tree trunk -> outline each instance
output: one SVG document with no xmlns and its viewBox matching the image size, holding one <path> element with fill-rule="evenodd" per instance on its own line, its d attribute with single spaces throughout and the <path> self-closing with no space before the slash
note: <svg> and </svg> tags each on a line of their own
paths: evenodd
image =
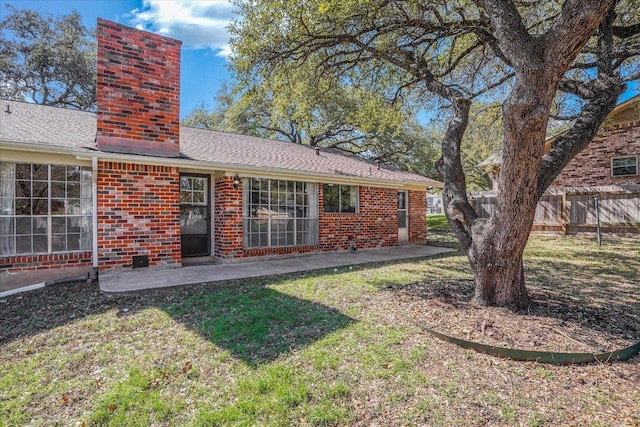
<svg viewBox="0 0 640 427">
<path fill-rule="evenodd" d="M 523 262 L 523 254 L 533 222 L 538 201 L 540 197 L 536 189 L 546 132 L 547 112 L 552 98 L 550 91 L 531 91 L 532 80 L 543 80 L 542 72 L 517 80 L 510 97 L 503 107 L 505 134 L 502 151 L 502 170 L 498 180 L 498 193 L 496 211 L 490 219 L 480 219 L 468 202 L 460 158 L 460 143 L 467 121 L 469 103 L 459 99 L 454 105 L 454 117 L 450 123 L 443 141 L 443 156 L 438 166 L 444 179 L 443 198 L 446 213 L 452 228 L 469 260 L 474 274 L 475 286 L 475 300 L 478 304 L 506 306 L 516 309 L 526 308 L 530 303 L 525 286 Z"/>
<path fill-rule="evenodd" d="M 493 23 L 498 50 L 514 70 L 515 81 L 503 108 L 504 137 L 501 147 L 501 168 L 498 180 L 495 212 L 489 219 L 480 218 L 468 202 L 460 155 L 460 143 L 466 127 L 470 102 L 461 102 L 462 93 L 456 91 L 444 92 L 431 80 L 431 90 L 450 100 L 453 106 L 453 116 L 442 143 L 443 155 L 437 166 L 443 178 L 443 203 L 450 224 L 470 262 L 474 274 L 476 303 L 483 305 L 495 305 L 521 309 L 527 307 L 530 302 L 525 286 L 523 260 L 523 254 L 532 226 L 538 201 L 563 166 L 590 141 L 607 114 L 613 107 L 618 95 L 619 79 L 608 75 L 605 65 L 611 62 L 606 56 L 609 44 L 604 43 L 599 56 L 599 73 L 605 71 L 606 76 L 599 76 L 599 89 L 567 136 L 545 157 L 544 148 L 548 121 L 552 102 L 561 78 L 612 5 L 612 1 L 590 1 L 567 0 L 551 28 L 543 37 L 529 34 L 514 3 L 497 0 L 475 0 L 487 13 Z M 612 18 L 601 27 L 601 39 L 609 31 L 615 12 L 611 9 Z"/>
<path fill-rule="evenodd" d="M 523 252 L 526 245 L 528 234 L 527 232 L 520 233 L 516 241 L 513 235 L 508 237 L 505 233 L 488 235 L 484 232 L 474 233 L 474 240 L 468 255 L 474 275 L 475 289 L 474 300 L 478 305 L 504 306 L 516 309 L 522 309 L 529 306 L 530 300 L 525 285 L 523 258 Z"/>
<path fill-rule="evenodd" d="M 507 259 L 501 259 L 499 263 L 489 262 L 480 262 L 474 266 L 475 284 L 475 289 L 474 300 L 478 305 L 505 306 L 520 309 L 528 307 L 530 302 L 525 285 L 522 255 L 513 254 Z"/>
<path fill-rule="evenodd" d="M 468 255 L 474 273 L 476 288 L 475 299 L 479 304 L 507 306 L 517 309 L 528 307 L 529 302 L 524 279 L 523 254 L 533 222 L 537 205 L 540 197 L 537 191 L 537 184 L 546 133 L 549 107 L 555 92 L 545 86 L 545 72 L 535 71 L 518 75 L 510 96 L 503 106 L 503 121 L 505 125 L 505 137 L 502 147 L 502 167 L 498 182 L 498 191 L 495 214 L 486 222 L 472 228 L 472 242 Z M 536 91 L 530 90 L 533 86 L 541 89 Z"/>
</svg>

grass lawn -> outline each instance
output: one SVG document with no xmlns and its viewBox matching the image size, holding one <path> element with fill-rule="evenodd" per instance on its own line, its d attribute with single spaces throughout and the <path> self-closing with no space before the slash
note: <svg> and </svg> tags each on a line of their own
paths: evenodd
<svg viewBox="0 0 640 427">
<path fill-rule="evenodd" d="M 621 363 L 580 366 L 551 366 L 500 359 L 464 350 L 426 335 L 399 310 L 390 288 L 424 279 L 471 278 L 464 256 L 453 254 L 429 259 L 241 281 L 118 296 L 99 295 L 95 286 L 79 283 L 57 286 L 0 299 L 0 426 L 102 425 L 219 426 L 446 425 L 640 425 L 640 356 Z M 637 238 L 605 238 L 602 248 L 592 238 L 533 236 L 526 251 L 526 273 L 529 285 L 551 288 L 634 315 L 640 315 L 640 251 Z"/>
<path fill-rule="evenodd" d="M 427 214 L 427 229 L 430 231 L 443 231 L 450 230 L 450 226 L 445 215 L 446 214 Z"/>
</svg>

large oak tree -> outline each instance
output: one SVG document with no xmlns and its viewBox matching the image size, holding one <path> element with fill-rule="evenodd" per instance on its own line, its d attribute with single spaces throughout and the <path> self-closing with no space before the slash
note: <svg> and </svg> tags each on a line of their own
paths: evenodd
<svg viewBox="0 0 640 427">
<path fill-rule="evenodd" d="M 438 145 L 440 130 L 430 130 L 420 124 L 406 106 L 352 83 L 338 82 L 331 78 L 318 79 L 302 67 L 283 73 L 273 73 L 267 78 L 249 78 L 235 67 L 232 59 L 230 65 L 235 80 L 223 83 L 215 98 L 212 110 L 203 104 L 190 112 L 182 121 L 183 125 L 231 132 L 286 141 L 346 153 L 436 178 L 434 165 L 439 156 Z"/>
<path fill-rule="evenodd" d="M 436 96 L 448 109 L 446 131 L 442 140 L 442 159 L 437 163 L 444 183 L 443 198 L 448 219 L 469 260 L 475 279 L 475 299 L 478 304 L 504 305 L 520 308 L 529 304 L 524 277 L 523 254 L 539 199 L 568 162 L 589 143 L 624 89 L 624 81 L 638 79 L 639 25 L 637 0 L 474 0 L 391 1 L 387 0 L 307 0 L 296 2 L 285 0 L 238 1 L 241 18 L 232 29 L 236 61 L 258 79 L 303 65 L 321 77 L 331 76 L 337 80 L 360 84 L 400 100 L 429 103 Z M 461 145 L 467 126 L 472 102 L 501 101 L 502 107 L 501 173 L 499 177 L 495 215 L 487 219 L 480 218 L 469 203 L 462 164 Z M 556 101 L 562 97 L 576 118 L 566 134 L 557 139 L 550 152 L 543 152 L 551 113 L 561 116 Z"/>
<path fill-rule="evenodd" d="M 53 106 L 83 110 L 95 109 L 96 53 L 95 39 L 91 31 L 82 24 L 81 16 L 76 12 L 64 16 L 56 17 L 25 9 L 17 9 L 9 5 L 5 5 L 0 23 L 0 96 L 12 99 Z"/>
</svg>

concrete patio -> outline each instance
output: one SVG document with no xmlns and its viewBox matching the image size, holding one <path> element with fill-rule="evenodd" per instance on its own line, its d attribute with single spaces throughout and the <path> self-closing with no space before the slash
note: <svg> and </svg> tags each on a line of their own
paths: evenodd
<svg viewBox="0 0 640 427">
<path fill-rule="evenodd" d="M 349 253 L 325 253 L 257 261 L 241 262 L 226 264 L 192 265 L 174 269 L 158 270 L 133 270 L 101 273 L 99 277 L 100 291 L 107 293 L 117 293 L 141 291 L 151 289 L 171 287 L 266 276 L 366 264 L 371 263 L 428 257 L 456 251 L 450 248 L 411 244 L 395 247 Z"/>
</svg>

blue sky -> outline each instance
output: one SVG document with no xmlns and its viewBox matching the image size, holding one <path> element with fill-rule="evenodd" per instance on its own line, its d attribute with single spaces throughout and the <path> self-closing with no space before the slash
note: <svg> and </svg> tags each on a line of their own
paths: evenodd
<svg viewBox="0 0 640 427">
<path fill-rule="evenodd" d="M 6 13 L 5 3 L 20 9 L 29 9 L 56 16 L 68 14 L 75 10 L 79 12 L 87 28 L 94 28 L 98 17 L 175 38 L 182 41 L 181 77 L 181 118 L 202 102 L 212 106 L 215 94 L 223 80 L 229 80 L 230 76 L 226 68 L 226 57 L 229 53 L 228 41 L 229 36 L 225 28 L 233 17 L 233 6 L 227 1 L 191 0 L 169 1 L 161 0 L 0 0 L 0 14 Z"/>
<path fill-rule="evenodd" d="M 0 0 L 0 17 L 6 10 L 3 4 L 9 4 L 21 9 L 29 9 L 58 16 L 77 10 L 81 15 L 87 27 L 94 28 L 99 17 L 182 40 L 181 80 L 181 117 L 185 116 L 192 110 L 203 102 L 210 107 L 214 104 L 213 99 L 222 82 L 230 79 L 226 64 L 226 58 L 229 53 L 227 26 L 234 17 L 234 9 L 230 2 L 225 0 L 8 0 Z M 640 86 L 636 82 L 620 97 L 621 102 L 640 92 Z M 424 111 L 420 117 L 426 121 Z"/>
</svg>

